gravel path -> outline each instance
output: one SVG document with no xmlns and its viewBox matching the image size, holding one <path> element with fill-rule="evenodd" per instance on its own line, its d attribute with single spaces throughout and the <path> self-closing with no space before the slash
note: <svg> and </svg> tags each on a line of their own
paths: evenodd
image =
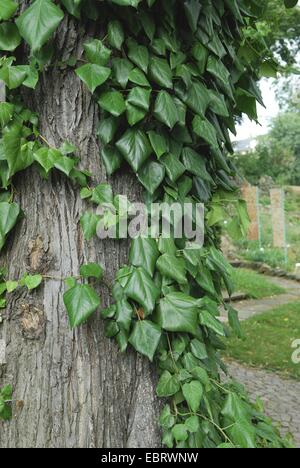
<svg viewBox="0 0 300 468">
<path fill-rule="evenodd" d="M 233 307 L 239 312 L 239 316 L 240 320 L 245 320 L 253 316 L 267 311 L 275 308 L 281 305 L 284 305 L 293 302 L 300 301 L 300 284 L 294 281 L 285 279 L 283 278 L 271 277 L 264 275 L 269 281 L 285 289 L 287 293 L 257 300 L 253 300 L 253 299 L 234 302 Z M 226 311 L 222 311 L 222 319 L 226 322 L 227 315 Z"/>
<path fill-rule="evenodd" d="M 289 432 L 293 434 L 297 447 L 300 448 L 300 382 L 293 380 L 286 380 L 273 373 L 258 369 L 249 368 L 236 362 L 231 362 L 226 364 L 228 365 L 229 374 L 236 380 L 244 385 L 253 401 L 255 401 L 257 397 L 261 398 L 265 405 L 266 414 L 272 418 L 275 422 L 279 422 L 282 427 L 282 433 L 283 435 Z"/>
</svg>

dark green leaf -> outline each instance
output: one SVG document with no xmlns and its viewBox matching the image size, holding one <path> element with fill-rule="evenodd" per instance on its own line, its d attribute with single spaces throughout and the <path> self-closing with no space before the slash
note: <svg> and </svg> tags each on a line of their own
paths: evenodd
<svg viewBox="0 0 300 468">
<path fill-rule="evenodd" d="M 96 88 L 106 82 L 109 77 L 111 73 L 111 69 L 106 67 L 101 66 L 96 64 L 85 64 L 76 70 L 76 73 L 80 78 L 87 86 L 92 93 L 94 92 Z"/>
<path fill-rule="evenodd" d="M 172 71 L 168 63 L 165 59 L 159 58 L 155 56 L 152 56 L 150 60 L 150 73 L 153 80 L 154 81 L 159 85 L 163 87 L 171 89 L 173 88 L 172 77 Z"/>
<path fill-rule="evenodd" d="M 151 162 L 146 162 L 144 166 L 139 170 L 138 177 L 140 181 L 149 193 L 152 194 L 156 191 L 163 181 L 165 176 L 165 170 L 164 166 L 154 161 L 149 161 Z"/>
<path fill-rule="evenodd" d="M 136 173 L 148 158 L 152 151 L 149 141 L 146 134 L 140 130 L 132 129 L 127 131 L 116 144 L 117 148 Z"/>
<path fill-rule="evenodd" d="M 103 275 L 103 269 L 99 264 L 95 263 L 87 263 L 89 264 L 83 265 L 80 268 L 80 275 L 84 277 L 85 278 L 92 278 L 101 279 Z"/>
<path fill-rule="evenodd" d="M 172 129 L 179 120 L 179 117 L 177 107 L 171 95 L 165 91 L 161 91 L 158 95 L 155 103 L 154 114 L 157 120 L 163 123 Z"/>
<path fill-rule="evenodd" d="M 149 273 L 143 268 L 139 267 L 134 269 L 126 285 L 125 290 L 126 295 L 133 300 L 142 306 L 144 310 L 145 316 L 150 315 L 153 311 L 160 292 L 151 277 Z"/>
<path fill-rule="evenodd" d="M 13 51 L 20 45 L 21 41 L 21 37 L 15 24 L 11 23 L 4 23 L 0 24 L 0 50 L 7 51 Z"/>
<path fill-rule="evenodd" d="M 0 0 L 0 20 L 7 20 L 11 18 L 14 14 L 16 11 L 18 7 L 18 5 L 15 1 L 11 0 Z"/>
<path fill-rule="evenodd" d="M 121 48 L 125 38 L 124 31 L 122 25 L 119 20 L 115 20 L 108 23 L 108 36 L 109 44 L 114 48 L 121 50 Z"/>
<path fill-rule="evenodd" d="M 64 295 L 64 301 L 68 314 L 70 325 L 73 328 L 80 325 L 86 321 L 96 310 L 100 305 L 100 299 L 94 290 L 90 286 L 86 285 L 78 285 L 73 288 L 67 291 Z"/>
<path fill-rule="evenodd" d="M 169 294 L 163 299 L 160 302 L 158 313 L 158 322 L 162 328 L 168 331 L 179 332 L 185 332 L 193 334 L 196 332 L 198 323 L 198 312 L 197 303 L 195 299 L 183 293 L 177 292 Z"/>
<path fill-rule="evenodd" d="M 99 99 L 98 102 L 101 108 L 105 110 L 114 116 L 117 117 L 124 113 L 126 110 L 126 104 L 122 94 L 120 92 L 116 91 L 107 91 L 102 94 Z"/>
<path fill-rule="evenodd" d="M 93 64 L 104 66 L 108 64 L 111 54 L 111 50 L 106 47 L 101 41 L 97 39 L 94 39 L 84 44 L 84 49 L 87 60 Z"/>
<path fill-rule="evenodd" d="M 21 35 L 31 47 L 33 51 L 39 50 L 48 40 L 54 32 L 64 17 L 63 11 L 50 0 L 35 0 L 30 7 L 25 10 L 18 18 L 16 21 L 19 31 Z"/>
<path fill-rule="evenodd" d="M 158 258 L 157 264 L 157 268 L 163 276 L 168 277 L 172 279 L 180 284 L 187 284 L 187 273 L 185 267 L 185 262 L 183 258 L 179 258 L 167 253 Z"/>
<path fill-rule="evenodd" d="M 135 325 L 132 333 L 129 339 L 130 344 L 141 354 L 147 356 L 152 362 L 161 337 L 161 330 L 159 326 L 154 323 L 150 321 L 144 320 L 138 320 Z"/>
<path fill-rule="evenodd" d="M 130 251 L 129 259 L 131 264 L 137 267 L 141 267 L 145 268 L 148 273 L 153 276 L 157 259 L 159 257 L 159 253 L 156 240 L 149 238 L 138 237 L 138 238 L 132 240 L 131 244 Z"/>
</svg>

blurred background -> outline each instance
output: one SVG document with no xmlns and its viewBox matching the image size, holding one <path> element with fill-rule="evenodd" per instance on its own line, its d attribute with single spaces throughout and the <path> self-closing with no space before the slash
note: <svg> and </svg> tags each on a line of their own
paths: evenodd
<svg viewBox="0 0 300 468">
<path fill-rule="evenodd" d="M 235 292 L 231 305 L 238 311 L 241 321 L 242 339 L 231 337 L 225 355 L 231 374 L 245 384 L 253 399 L 259 398 L 264 404 L 269 415 L 281 424 L 283 433 L 292 433 L 298 447 L 300 447 L 300 6 L 290 10 L 285 9 L 281 0 L 266 1 L 265 17 L 258 25 L 257 30 L 249 29 L 248 33 L 256 46 L 256 52 L 267 46 L 279 64 L 279 74 L 272 65 L 272 59 L 263 69 L 260 84 L 261 96 L 265 106 L 255 104 L 253 96 L 243 96 L 242 104 L 248 116 L 239 121 L 236 133 L 233 137 L 235 153 L 234 161 L 240 173 L 243 197 L 247 204 L 251 224 L 245 237 L 235 236 L 230 220 L 224 220 L 223 239 L 223 250 L 234 267 L 233 272 Z M 225 313 L 223 319 L 227 321 Z"/>
</svg>

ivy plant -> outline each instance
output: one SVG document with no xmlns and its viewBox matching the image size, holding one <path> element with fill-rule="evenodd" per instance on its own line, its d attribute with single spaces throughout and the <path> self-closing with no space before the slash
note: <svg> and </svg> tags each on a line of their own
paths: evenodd
<svg viewBox="0 0 300 468">
<path fill-rule="evenodd" d="M 60 148 L 52 148 L 38 130 L 38 116 L 23 106 L 18 92 L 21 86 L 35 88 L 40 72 L 52 56 L 45 51 L 65 15 L 74 16 L 84 29 L 88 21 L 95 21 L 95 31 L 105 30 L 104 34 L 89 38 L 83 46 L 83 55 L 68 64 L 94 98 L 101 119 L 97 133 L 104 165 L 110 177 L 125 165 L 133 171 L 144 189 L 147 202 L 205 203 L 205 240 L 203 248 L 191 249 L 187 239 L 164 239 L 159 232 L 155 239 L 141 238 L 132 240 L 128 263 L 119 270 L 111 288 L 113 301 L 109 308 L 100 310 L 106 324 L 106 335 L 115 339 L 121 351 L 125 352 L 129 346 L 156 364 L 159 377 L 157 395 L 166 401 L 160 419 L 164 445 L 170 448 L 287 447 L 291 445 L 288 439 L 282 439 L 273 424 L 264 414 L 260 403 L 252 404 L 241 386 L 232 381 L 222 382 L 220 370 L 227 372 L 219 353 L 230 330 L 219 319 L 221 306 L 227 308 L 231 332 L 242 335 L 236 311 L 224 303 L 222 292 L 224 286 L 232 295 L 231 268 L 219 249 L 220 226 L 227 220 L 227 231 L 235 237 L 245 234 L 248 221 L 245 205 L 238 192 L 229 131 L 235 132 L 235 119 L 244 113 L 257 120 L 256 103 L 263 102 L 257 83 L 264 67 L 273 57 L 264 44 L 245 35 L 244 28 L 254 28 L 264 6 L 255 0 L 85 0 L 35 0 L 20 13 L 14 0 L 0 0 L 0 78 L 6 85 L 6 102 L 0 104 L 0 250 L 20 217 L 20 209 L 14 201 L 12 182 L 15 175 L 33 165 L 38 167 L 42 177 L 47 178 L 52 170 L 60 171 L 80 186 L 80 195 L 92 208 L 82 214 L 81 224 L 86 242 L 95 236 L 101 216 L 91 209 L 103 203 L 118 204 L 109 184 L 88 184 L 89 174 L 79 170 L 76 149 L 67 142 Z M 95 289 L 95 283 L 105 281 L 103 268 L 95 263 L 81 266 L 78 277 L 67 278 L 64 299 L 71 328 L 79 326 L 101 307 L 101 299 Z M 5 307 L 5 296 L 21 285 L 34 290 L 47 277 L 26 275 L 20 280 L 8 280 L 2 271 L 0 281 L 0 307 Z M 11 387 L 6 387 L 0 391 L 0 418 L 10 418 L 8 402 L 11 398 Z M 18 47 L 25 42 L 30 50 L 27 64 L 18 62 Z M 286 7 L 293 7 L 298 2 L 285 0 Z M 122 218 L 122 208 L 116 214 Z"/>
</svg>

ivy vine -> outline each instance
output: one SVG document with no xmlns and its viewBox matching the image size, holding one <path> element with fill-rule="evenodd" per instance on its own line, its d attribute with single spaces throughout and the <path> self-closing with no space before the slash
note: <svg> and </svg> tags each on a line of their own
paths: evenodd
<svg viewBox="0 0 300 468">
<path fill-rule="evenodd" d="M 221 306 L 227 309 L 232 332 L 242 335 L 236 311 L 222 300 L 223 286 L 232 294 L 231 268 L 219 250 L 219 228 L 226 220 L 226 228 L 233 237 L 244 235 L 248 225 L 247 213 L 235 181 L 236 171 L 229 153 L 233 152 L 229 131 L 235 133 L 235 118 L 243 113 L 256 120 L 256 102 L 263 102 L 256 83 L 261 74 L 275 68 L 273 57 L 262 42 L 252 42 L 243 35 L 244 26 L 253 27 L 263 10 L 259 0 L 60 0 L 34 0 L 27 8 L 20 10 L 14 0 L 0 0 L 0 78 L 6 85 L 6 101 L 0 103 L 0 251 L 23 212 L 14 200 L 13 176 L 33 165 L 37 166 L 42 177 L 47 178 L 52 170 L 60 171 L 80 186 L 80 196 L 93 206 L 109 203 L 115 206 L 120 220 L 122 216 L 122 197 L 113 194 L 112 188 L 105 183 L 92 187 L 91 174 L 78 168 L 77 149 L 67 141 L 59 149 L 50 146 L 38 129 L 38 116 L 22 104 L 19 91 L 21 85 L 35 89 L 41 72 L 51 63 L 53 44 L 51 40 L 65 15 L 70 14 L 84 25 L 91 20 L 106 30 L 104 37 L 91 37 L 83 44 L 83 56 L 73 58 L 67 63 L 93 95 L 99 107 L 100 123 L 97 131 L 104 165 L 109 177 L 128 164 L 144 188 L 147 203 L 156 202 L 205 203 L 205 243 L 202 249 L 191 249 L 186 239 L 136 238 L 131 244 L 128 264 L 118 271 L 112 288 L 113 304 L 101 312 L 108 337 L 115 338 L 122 353 L 130 346 L 156 364 L 159 374 L 157 396 L 167 400 L 160 418 L 164 445 L 168 447 L 290 447 L 290 441 L 281 439 L 278 431 L 264 414 L 261 403 L 252 404 L 241 386 L 231 381 L 222 383 L 219 369 L 226 370 L 219 354 L 230 329 L 218 320 Z M 101 300 L 93 285 L 105 280 L 101 265 L 91 263 L 82 266 L 78 276 L 65 279 L 67 287 L 64 299 L 71 327 L 82 325 L 100 306 Z M 35 289 L 49 277 L 25 274 L 22 279 L 8 279 L 3 268 L 0 272 L 0 309 L 6 306 L 5 295 L 20 287 Z M 101 215 L 90 209 L 82 214 L 81 225 L 87 242 L 95 235 Z M 7 386 L 0 390 L 0 419 L 10 419 L 12 388 Z M 30 48 L 27 64 L 19 63 L 17 51 L 24 41 Z M 284 1 L 289 8 L 297 1 Z"/>
</svg>

